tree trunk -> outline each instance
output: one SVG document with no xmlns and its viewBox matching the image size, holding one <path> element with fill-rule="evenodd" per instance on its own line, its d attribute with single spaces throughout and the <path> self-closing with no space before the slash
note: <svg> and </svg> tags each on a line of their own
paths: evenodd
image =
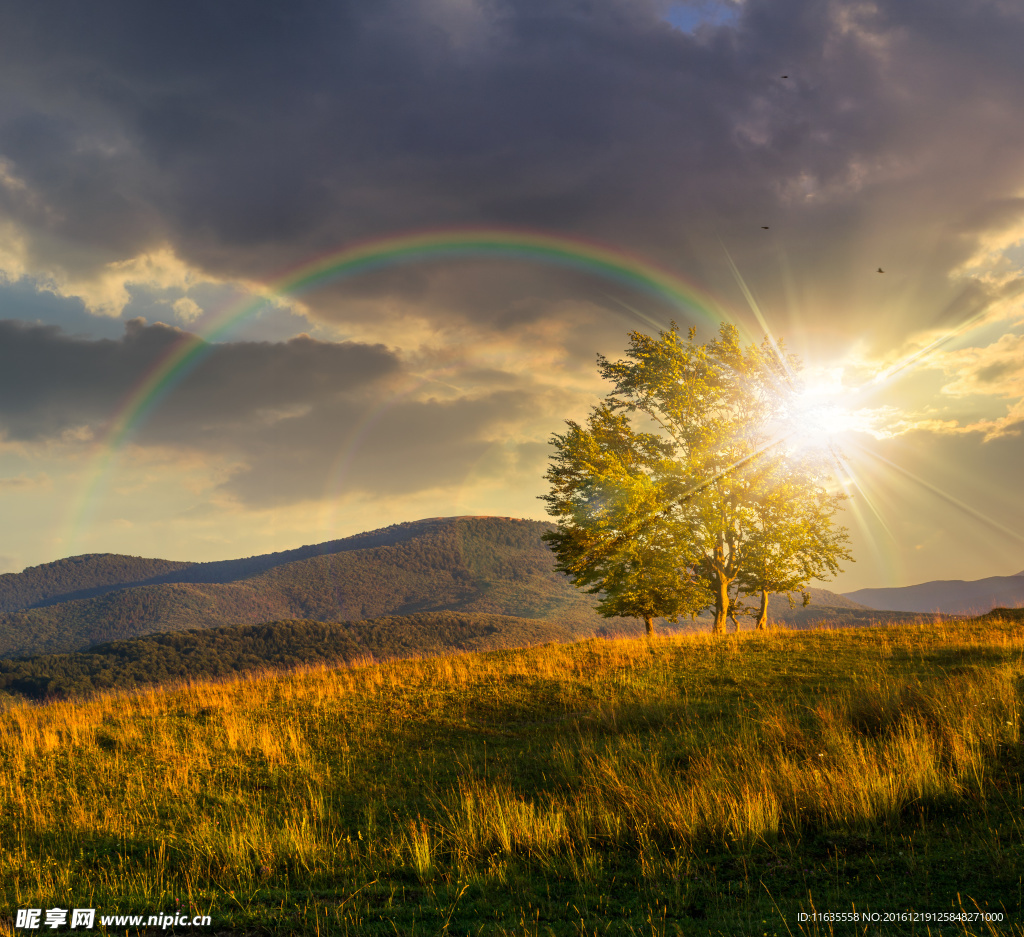
<svg viewBox="0 0 1024 937">
<path fill-rule="evenodd" d="M 725 634 L 729 610 L 728 581 L 720 574 L 715 577 L 716 592 L 715 599 L 715 618 L 713 630 L 715 634 Z"/>
<path fill-rule="evenodd" d="M 766 630 L 767 624 L 768 593 L 766 589 L 761 589 L 761 602 L 759 616 L 756 627 L 756 630 Z"/>
<path fill-rule="evenodd" d="M 713 629 L 713 634 L 725 634 L 727 629 L 727 622 L 730 608 L 729 585 L 731 578 L 728 571 L 730 564 L 726 562 L 726 541 L 723 533 L 719 533 L 714 551 L 712 564 L 710 564 L 715 591 L 715 619 Z"/>
<path fill-rule="evenodd" d="M 652 636 L 654 632 L 653 622 L 653 618 L 646 615 L 644 619 L 646 627 L 646 632 L 648 637 Z"/>
</svg>

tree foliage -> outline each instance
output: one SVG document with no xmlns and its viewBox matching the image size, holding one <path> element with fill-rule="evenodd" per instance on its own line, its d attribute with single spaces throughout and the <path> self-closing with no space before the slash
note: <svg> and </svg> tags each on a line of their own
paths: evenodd
<svg viewBox="0 0 1024 937">
<path fill-rule="evenodd" d="M 848 558 L 845 531 L 832 523 L 843 496 L 830 490 L 826 462 L 792 445 L 797 362 L 768 339 L 761 346 L 741 347 L 736 328 L 723 324 L 717 338 L 703 345 L 680 334 L 675 324 L 656 338 L 632 331 L 626 358 L 612 362 L 599 355 L 599 372 L 615 386 L 583 426 L 570 420 L 566 432 L 552 437 L 555 453 L 546 477 L 552 488 L 544 498 L 559 527 L 548 536 L 562 570 L 586 591 L 600 595 L 601 614 L 643 617 L 651 631 L 654 617 L 675 618 L 709 608 L 715 609 L 715 631 L 722 632 L 736 596 L 759 594 L 794 591 L 837 570 L 839 561 Z"/>
<path fill-rule="evenodd" d="M 737 582 L 739 594 L 759 597 L 756 628 L 763 629 L 767 624 L 768 595 L 777 593 L 790 594 L 804 589 L 810 581 L 830 579 L 839 571 L 839 562 L 852 559 L 846 547 L 848 536 L 845 528 L 837 527 L 833 521 L 844 497 L 831 491 L 827 484 L 830 473 L 819 453 L 812 451 L 767 454 L 768 467 L 762 469 L 759 490 L 753 492 L 750 515 L 751 525 Z M 810 596 L 804 593 L 805 605 Z"/>
</svg>

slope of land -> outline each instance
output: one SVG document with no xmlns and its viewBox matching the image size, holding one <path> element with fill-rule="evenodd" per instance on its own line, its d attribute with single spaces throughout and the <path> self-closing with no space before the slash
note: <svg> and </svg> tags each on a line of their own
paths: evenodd
<svg viewBox="0 0 1024 937">
<path fill-rule="evenodd" d="M 16 611 L 55 600 L 59 601 L 103 592 L 149 581 L 177 572 L 195 564 L 114 554 L 86 554 L 28 568 L 19 573 L 0 574 L 0 611 Z"/>
<path fill-rule="evenodd" d="M 991 620 L 889 628 L 582 642 L 337 669 L 321 668 L 41 704 L 10 704 L 0 715 L 0 900 L 8 907 L 88 907 L 103 915 L 171 910 L 212 917 L 211 934 L 470 934 L 478 935 L 683 934 L 691 937 L 877 932 L 862 915 L 876 914 L 886 937 L 926 933 L 1021 935 L 1020 869 L 1024 866 L 1023 636 L 1018 625 Z M 813 912 L 862 916 L 859 922 L 806 924 Z M 909 912 L 943 916 L 923 926 Z"/>
<path fill-rule="evenodd" d="M 777 612 L 770 612 L 770 621 L 789 629 L 804 629 L 825 626 L 833 627 L 887 625 L 913 622 L 923 617 L 916 613 L 877 610 L 864 607 L 834 606 L 821 606 L 813 604 L 805 607 L 797 603 L 795 607 L 780 608 Z M 932 615 L 927 618 L 945 617 Z"/>
<path fill-rule="evenodd" d="M 494 517 L 430 518 L 289 551 L 215 563 L 178 563 L 105 554 L 73 558 L 5 576 L 3 596 L 9 610 L 0 615 L 0 657 L 64 653 L 145 634 L 290 619 L 335 622 L 444 611 L 547 620 L 568 637 L 633 630 L 636 622 L 602 619 L 594 610 L 596 599 L 576 589 L 555 569 L 552 555 L 541 537 L 553 526 L 543 522 Z M 836 594 L 815 589 L 812 607 L 791 609 L 784 596 L 772 598 L 772 618 L 783 621 L 813 622 L 815 617 L 842 620 L 841 606 L 858 611 L 856 604 Z M 850 621 L 865 621 L 859 611 Z"/>
<path fill-rule="evenodd" d="M 548 642 L 569 642 L 579 637 L 578 630 L 569 623 L 476 612 L 436 611 L 347 622 L 285 621 L 169 632 L 92 645 L 85 651 L 0 660 L 0 692 L 38 700 L 75 696 L 112 688 L 126 689 L 172 682 L 316 664 L 333 664 L 372 659 L 377 661 L 457 651 L 474 651 L 528 646 Z M 794 619 L 787 627 L 797 629 L 856 625 L 873 626 L 906 623 L 907 614 L 845 608 L 810 608 L 789 609 Z M 711 620 L 698 619 L 696 627 L 689 622 L 659 624 L 661 634 L 710 631 Z M 622 622 L 618 636 L 640 635 L 640 621 Z M 1012 610 L 997 610 L 988 617 L 1018 620 Z"/>
<path fill-rule="evenodd" d="M 870 608 L 923 613 L 933 612 L 976 615 L 984 613 L 995 607 L 1014 607 L 1024 605 L 1024 574 L 1019 573 L 1013 576 L 989 577 L 974 581 L 940 580 L 902 587 L 860 589 L 843 595 Z"/>
<path fill-rule="evenodd" d="M 163 633 L 94 645 L 85 651 L 0 661 L 0 691 L 36 699 L 74 696 L 112 688 L 132 689 L 142 686 L 307 665 L 400 658 L 446 652 L 523 647 L 545 642 L 573 640 L 573 629 L 550 621 L 476 612 L 438 611 L 352 622 L 284 621 Z"/>
<path fill-rule="evenodd" d="M 551 555 L 540 537 L 550 526 L 540 522 L 499 518 L 446 518 L 403 524 L 344 540 L 243 560 L 188 565 L 142 584 L 134 583 L 120 590 L 104 585 L 102 593 L 0 614 L 0 656 L 70 652 L 104 641 L 121 640 L 149 633 L 288 619 L 345 621 L 446 610 L 552 620 L 576 634 L 590 634 L 604 622 L 593 610 L 593 600 L 577 591 L 554 570 Z"/>
</svg>

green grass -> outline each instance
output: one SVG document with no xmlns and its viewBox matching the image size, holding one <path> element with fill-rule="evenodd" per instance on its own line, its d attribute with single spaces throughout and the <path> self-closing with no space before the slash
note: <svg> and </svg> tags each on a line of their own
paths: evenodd
<svg viewBox="0 0 1024 937">
<path fill-rule="evenodd" d="M 185 909 L 214 916 L 214 933 L 572 935 L 1023 934 L 1024 803 L 1020 725 L 1024 638 L 1019 624 L 989 620 L 873 629 L 612 640 L 279 674 L 38 705 L 9 702 L 0 717 L 0 875 L 9 934 L 17 907 L 98 907 L 103 914 Z M 1001 912 L 1004 922 L 833 924 L 799 920 L 800 912 L 974 912 Z"/>
</svg>

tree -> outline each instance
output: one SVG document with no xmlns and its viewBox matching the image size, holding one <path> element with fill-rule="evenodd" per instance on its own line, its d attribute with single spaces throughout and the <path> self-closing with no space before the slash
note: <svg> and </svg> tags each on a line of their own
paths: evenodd
<svg viewBox="0 0 1024 937">
<path fill-rule="evenodd" d="M 846 556 L 845 533 L 831 527 L 840 496 L 830 495 L 806 459 L 790 457 L 786 427 L 793 419 L 795 362 L 770 341 L 742 349 L 736 328 L 723 324 L 716 340 L 697 345 L 693 329 L 685 339 L 675 325 L 655 338 L 632 331 L 626 359 L 614 362 L 598 356 L 599 370 L 615 387 L 583 426 L 569 421 L 567 433 L 552 438 L 556 450 L 549 472 L 548 512 L 558 519 L 558 529 L 547 535 L 562 569 L 582 588 L 601 595 L 601 614 L 643 617 L 650 633 L 654 617 L 674 618 L 713 606 L 716 632 L 724 632 L 733 594 L 796 589 Z"/>
<path fill-rule="evenodd" d="M 834 518 L 845 496 L 831 492 L 827 486 L 829 471 L 814 451 L 777 458 L 760 491 L 753 499 L 754 527 L 747 541 L 743 568 L 737 580 L 741 595 L 758 595 L 760 600 L 755 629 L 762 630 L 767 627 L 768 595 L 783 593 L 789 594 L 804 589 L 810 581 L 832 578 L 839 570 L 839 561 L 853 559 L 846 547 L 849 538 L 845 529 L 834 525 Z M 790 465 L 796 458 L 799 464 L 795 470 Z M 810 596 L 804 592 L 804 605 L 808 603 Z"/>
<path fill-rule="evenodd" d="M 604 615 L 643 618 L 648 634 L 652 634 L 654 616 L 676 620 L 680 614 L 694 614 L 707 605 L 707 593 L 679 565 L 687 555 L 687 543 L 681 542 L 669 516 L 662 510 L 664 498 L 662 476 L 671 469 L 671 447 L 654 434 L 635 432 L 625 416 L 604 405 L 594 409 L 585 428 L 570 420 L 567 433 L 553 438 L 560 454 L 548 472 L 554 491 L 547 498 L 550 512 L 564 519 L 558 530 L 544 536 L 553 543 L 560 569 L 570 575 L 577 586 L 602 596 L 597 608 Z"/>
</svg>

